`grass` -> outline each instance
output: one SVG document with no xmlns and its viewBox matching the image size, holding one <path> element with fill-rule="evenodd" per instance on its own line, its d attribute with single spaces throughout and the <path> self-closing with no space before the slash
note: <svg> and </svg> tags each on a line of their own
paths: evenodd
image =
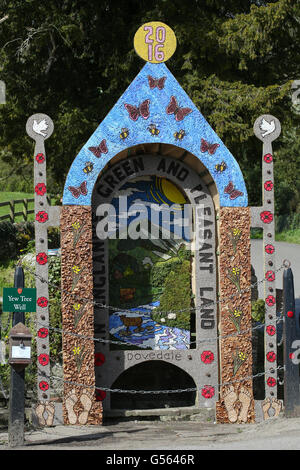
<svg viewBox="0 0 300 470">
<path fill-rule="evenodd" d="M 1 260 L 0 267 L 0 295 L 2 298 L 3 294 L 3 287 L 10 287 L 14 285 L 14 274 L 15 270 L 16 260 L 4 260 L 6 261 Z"/>
<path fill-rule="evenodd" d="M 300 228 L 296 228 L 298 229 L 285 230 L 281 232 L 277 232 L 275 235 L 275 241 L 281 242 L 285 242 L 295 244 L 300 244 Z M 263 234 L 262 229 L 252 229 L 251 232 L 251 239 L 261 239 L 263 238 Z"/>
<path fill-rule="evenodd" d="M 275 240 L 284 242 L 296 244 L 300 244 L 300 228 L 292 230 L 290 230 L 281 232 L 275 235 Z"/>
<path fill-rule="evenodd" d="M 17 192 L 0 192 L 0 202 L 7 202 L 13 200 L 23 199 L 28 198 L 26 199 L 32 198 L 34 197 L 33 193 Z M 4 215 L 9 214 L 9 206 L 3 206 L 5 207 L 0 207 L 0 216 Z M 19 203 L 21 204 L 15 204 L 15 212 L 19 212 L 23 210 L 23 204 Z M 19 216 L 14 218 L 16 222 L 24 221 L 23 216 Z M 28 204 L 28 210 L 30 210 L 34 209 L 34 202 Z M 29 214 L 28 216 L 28 220 L 34 220 L 34 214 Z"/>
</svg>

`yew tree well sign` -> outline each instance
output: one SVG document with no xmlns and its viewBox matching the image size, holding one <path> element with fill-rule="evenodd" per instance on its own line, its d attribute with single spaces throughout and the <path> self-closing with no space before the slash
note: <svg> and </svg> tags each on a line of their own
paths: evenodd
<svg viewBox="0 0 300 470">
<path fill-rule="evenodd" d="M 3 288 L 3 312 L 36 312 L 36 288 Z"/>
</svg>

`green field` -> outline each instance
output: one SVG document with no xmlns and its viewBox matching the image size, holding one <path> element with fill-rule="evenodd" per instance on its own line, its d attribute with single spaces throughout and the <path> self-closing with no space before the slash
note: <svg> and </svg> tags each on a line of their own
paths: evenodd
<svg viewBox="0 0 300 470">
<path fill-rule="evenodd" d="M 296 228 L 298 229 L 284 230 L 281 232 L 277 232 L 275 235 L 275 241 L 281 242 L 285 242 L 295 244 L 300 244 L 300 228 Z M 255 229 L 251 229 L 251 239 L 262 239 L 263 235 L 262 230 Z"/>
<path fill-rule="evenodd" d="M 25 198 L 29 199 L 34 197 L 33 193 L 17 192 L 0 192 L 0 202 L 7 202 L 13 200 L 25 199 Z M 4 215 L 9 214 L 10 210 L 9 206 L 3 206 L 5 207 L 0 207 L 0 216 Z M 15 204 L 15 212 L 21 212 L 23 209 L 23 204 L 19 203 L 20 204 Z M 18 222 L 23 221 L 23 217 L 21 216 L 17 216 L 14 221 Z M 28 210 L 30 210 L 34 209 L 34 202 L 28 204 Z M 29 214 L 28 216 L 28 220 L 34 220 L 34 214 Z M 6 219 L 4 220 L 8 220 L 10 219 Z"/>
<path fill-rule="evenodd" d="M 289 243 L 300 244 L 300 228 L 297 229 L 284 231 L 276 234 L 275 236 L 275 240 L 278 241 L 285 242 Z"/>
</svg>

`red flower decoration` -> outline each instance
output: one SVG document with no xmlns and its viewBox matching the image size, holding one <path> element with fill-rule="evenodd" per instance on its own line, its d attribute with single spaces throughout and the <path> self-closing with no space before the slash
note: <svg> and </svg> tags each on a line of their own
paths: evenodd
<svg viewBox="0 0 300 470">
<path fill-rule="evenodd" d="M 267 353 L 266 357 L 269 362 L 274 362 L 276 360 L 276 356 L 275 352 L 271 351 Z"/>
<path fill-rule="evenodd" d="M 39 253 L 36 257 L 36 259 L 37 263 L 41 265 L 45 265 L 47 263 L 48 259 L 47 254 L 43 252 Z"/>
<path fill-rule="evenodd" d="M 45 381 L 41 381 L 39 384 L 39 388 L 43 391 L 47 391 L 49 388 L 49 384 Z"/>
<path fill-rule="evenodd" d="M 275 250 L 275 247 L 273 245 L 269 244 L 268 243 L 265 247 L 265 252 L 269 254 L 273 254 Z"/>
<path fill-rule="evenodd" d="M 47 307 L 48 303 L 48 299 L 45 297 L 39 297 L 37 300 L 37 304 L 38 306 L 43 308 Z"/>
<path fill-rule="evenodd" d="M 49 332 L 47 328 L 40 328 L 38 331 L 38 337 L 42 338 L 46 338 L 48 336 Z"/>
<path fill-rule="evenodd" d="M 264 183 L 264 187 L 266 191 L 271 191 L 273 189 L 274 185 L 272 181 L 270 180 L 269 180 Z"/>
<path fill-rule="evenodd" d="M 35 158 L 36 158 L 37 163 L 41 164 L 42 163 L 45 161 L 45 157 L 43 153 L 38 153 Z"/>
<path fill-rule="evenodd" d="M 40 223 L 43 223 L 47 221 L 48 219 L 48 214 L 44 211 L 39 211 L 36 215 L 35 219 Z"/>
<path fill-rule="evenodd" d="M 270 325 L 266 327 L 266 332 L 267 332 L 269 336 L 273 336 L 276 332 L 276 330 L 275 326 L 271 325 Z"/>
<path fill-rule="evenodd" d="M 208 364 L 212 363 L 214 360 L 214 354 L 210 351 L 203 351 L 201 355 L 201 359 L 203 363 Z"/>
<path fill-rule="evenodd" d="M 49 355 L 47 354 L 40 354 L 38 358 L 39 363 L 43 366 L 46 366 L 49 362 Z"/>
<path fill-rule="evenodd" d="M 201 393 L 204 398 L 209 399 L 213 397 L 215 393 L 214 387 L 207 385 L 206 384 L 204 388 L 202 388 Z"/>
<path fill-rule="evenodd" d="M 270 387 L 274 387 L 276 384 L 276 380 L 274 378 L 270 377 L 267 379 L 267 385 Z"/>
<path fill-rule="evenodd" d="M 264 161 L 267 163 L 271 163 L 273 160 L 273 156 L 269 153 L 267 154 L 265 154 L 264 157 Z"/>
<path fill-rule="evenodd" d="M 95 353 L 95 366 L 99 366 L 103 365 L 103 364 L 105 361 L 105 355 L 101 353 Z"/>
<path fill-rule="evenodd" d="M 289 358 L 292 360 L 295 359 L 295 355 L 293 352 L 289 354 Z"/>
<path fill-rule="evenodd" d="M 37 195 L 42 196 L 46 193 L 46 185 L 43 183 L 38 183 L 35 187 L 35 191 Z"/>
<path fill-rule="evenodd" d="M 294 312 L 292 311 L 288 311 L 287 314 L 288 317 L 291 318 L 294 316 Z"/>
<path fill-rule="evenodd" d="M 96 390 L 95 395 L 96 401 L 102 401 L 104 400 L 106 396 L 106 392 L 102 390 Z"/>
<path fill-rule="evenodd" d="M 267 280 L 271 282 L 275 280 L 275 275 L 274 271 L 270 270 L 271 271 L 267 271 L 265 276 Z"/>
<path fill-rule="evenodd" d="M 261 211 L 260 217 L 263 222 L 268 224 L 272 222 L 273 220 L 273 214 L 269 211 L 263 211 L 262 213 Z"/>
<path fill-rule="evenodd" d="M 274 296 L 273 295 L 269 295 L 266 299 L 265 301 L 268 306 L 274 306 L 276 302 L 276 300 Z"/>
</svg>

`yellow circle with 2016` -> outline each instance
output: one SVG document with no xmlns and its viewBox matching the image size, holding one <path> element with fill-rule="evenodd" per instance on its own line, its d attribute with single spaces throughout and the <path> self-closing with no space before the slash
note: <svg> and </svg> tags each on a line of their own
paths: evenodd
<svg viewBox="0 0 300 470">
<path fill-rule="evenodd" d="M 167 25 L 161 22 L 155 21 L 153 22 L 145 23 L 138 29 L 134 37 L 134 47 L 137 54 L 143 59 L 148 62 L 155 63 L 159 63 L 167 61 L 174 53 L 176 49 L 176 43 L 177 45 L 176 37 L 172 29 Z"/>
</svg>

